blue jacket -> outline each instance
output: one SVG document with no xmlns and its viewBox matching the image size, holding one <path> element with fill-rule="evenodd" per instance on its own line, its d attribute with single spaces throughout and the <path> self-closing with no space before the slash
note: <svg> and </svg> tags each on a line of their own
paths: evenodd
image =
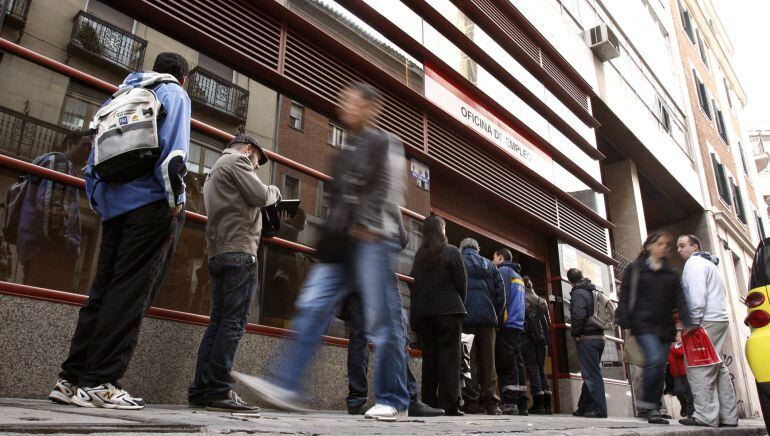
<svg viewBox="0 0 770 436">
<path fill-rule="evenodd" d="M 519 330 L 524 330 L 525 311 L 525 288 L 523 280 L 520 274 L 521 268 L 519 264 L 506 261 L 501 264 L 498 268 L 504 284 L 506 291 L 507 310 L 506 311 L 507 319 L 503 322 L 503 327 L 511 328 Z"/>
<path fill-rule="evenodd" d="M 465 303 L 467 314 L 462 324 L 467 327 L 490 326 L 497 326 L 505 306 L 505 288 L 500 274 L 491 261 L 480 256 L 479 252 L 471 248 L 466 248 L 462 252 L 467 274 L 467 292 Z"/>
<path fill-rule="evenodd" d="M 85 171 L 86 191 L 91 206 L 101 217 L 105 221 L 157 201 L 164 200 L 172 207 L 185 202 L 183 177 L 186 172 L 186 165 L 189 148 L 191 108 L 189 97 L 182 87 L 176 83 L 163 83 L 153 86 L 154 83 L 170 76 L 150 71 L 148 72 L 134 72 L 128 75 L 120 88 L 143 86 L 154 91 L 166 114 L 158 128 L 159 142 L 162 150 L 153 172 L 126 183 L 97 183 L 93 168 L 93 148 Z"/>
</svg>

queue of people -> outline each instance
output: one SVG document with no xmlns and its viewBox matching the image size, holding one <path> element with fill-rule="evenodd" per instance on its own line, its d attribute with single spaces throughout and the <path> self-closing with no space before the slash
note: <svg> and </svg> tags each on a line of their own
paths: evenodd
<svg viewBox="0 0 770 436">
<path fill-rule="evenodd" d="M 551 389 L 545 374 L 545 359 L 550 342 L 551 320 L 548 307 L 509 250 L 501 247 L 490 259 L 482 257 L 478 241 L 466 237 L 457 248 L 448 243 L 443 218 L 428 216 L 411 273 L 411 312 L 407 318 L 395 274 L 395 257 L 408 241 L 399 209 L 404 197 L 404 149 L 399 139 L 372 124 L 381 106 L 376 88 L 356 81 L 342 90 L 338 117 L 348 130 L 347 146 L 334 157 L 328 216 L 322 230 L 317 257 L 299 294 L 291 327 L 296 332 L 290 346 L 270 363 L 269 377 L 261 378 L 231 371 L 257 287 L 257 252 L 262 226 L 262 209 L 281 202 L 280 189 L 262 182 L 255 171 L 269 159 L 255 139 L 240 133 L 225 148 L 206 179 L 202 192 L 208 219 L 205 231 L 211 284 L 211 317 L 199 347 L 195 372 L 187 393 L 189 405 L 219 411 L 258 414 L 259 408 L 242 400 L 233 388 L 237 379 L 254 391 L 262 403 L 284 410 L 302 410 L 299 391 L 320 339 L 344 301 L 350 326 L 348 412 L 383 421 L 394 421 L 403 416 L 459 416 L 470 413 L 518 415 L 553 413 Z M 85 171 L 86 191 L 90 205 L 103 219 L 98 271 L 76 325 L 69 352 L 49 399 L 83 407 L 134 410 L 145 407 L 144 400 L 125 391 L 119 384 L 136 346 L 141 322 L 165 276 L 179 238 L 185 214 L 184 180 L 190 136 L 190 100 L 182 87 L 190 69 L 182 56 L 172 53 L 158 54 L 152 71 L 131 73 L 93 119 L 94 141 Z M 724 344 L 728 319 L 724 303 L 724 285 L 715 266 L 718 260 L 704 251 L 694 235 L 680 236 L 676 247 L 686 262 L 682 278 L 668 263 L 673 238 L 663 231 L 649 235 L 639 256 L 624 274 L 616 322 L 634 336 L 644 358 L 639 364 L 642 383 L 636 402 L 650 423 L 668 423 L 661 410 L 666 365 L 670 352 L 677 356 L 676 338 L 699 326 L 705 329 L 719 354 Z M 605 342 L 603 323 L 595 322 L 597 288 L 577 269 L 569 269 L 571 334 L 576 343 L 584 383 L 575 416 L 594 418 L 608 417 L 600 362 Z M 725 365 L 676 368 L 680 384 L 676 389 L 688 414 L 683 425 L 737 426 L 735 396 Z M 423 355 L 421 391 L 408 365 L 409 326 L 416 333 Z M 368 341 L 376 345 L 375 405 L 364 412 L 367 396 Z M 472 335 L 469 381 L 461 379 L 462 335 Z M 134 135 L 115 134 L 115 130 L 138 132 Z"/>
</svg>

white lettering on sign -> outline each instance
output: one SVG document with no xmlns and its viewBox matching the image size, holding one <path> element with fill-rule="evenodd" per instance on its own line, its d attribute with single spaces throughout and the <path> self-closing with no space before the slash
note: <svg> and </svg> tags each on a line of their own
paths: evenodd
<svg viewBox="0 0 770 436">
<path fill-rule="evenodd" d="M 481 134 L 536 172 L 553 183 L 554 179 L 553 161 L 549 156 L 509 126 L 437 74 L 426 66 L 425 71 L 425 96 L 451 115 Z"/>
</svg>

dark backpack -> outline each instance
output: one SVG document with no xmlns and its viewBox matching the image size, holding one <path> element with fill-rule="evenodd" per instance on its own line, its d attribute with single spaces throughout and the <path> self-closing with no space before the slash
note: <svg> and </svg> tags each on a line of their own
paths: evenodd
<svg viewBox="0 0 770 436">
<path fill-rule="evenodd" d="M 542 298 L 539 298 L 538 303 L 526 311 L 525 320 L 525 331 L 533 343 L 539 345 L 550 345 L 550 327 L 547 315 L 541 309 L 539 303 Z"/>
</svg>

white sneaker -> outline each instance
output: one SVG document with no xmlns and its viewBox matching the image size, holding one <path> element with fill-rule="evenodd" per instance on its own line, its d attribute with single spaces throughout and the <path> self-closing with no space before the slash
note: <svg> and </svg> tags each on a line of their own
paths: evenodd
<svg viewBox="0 0 770 436">
<path fill-rule="evenodd" d="M 308 410 L 298 406 L 299 396 L 294 392 L 276 385 L 258 377 L 248 375 L 235 371 L 231 371 L 231 376 L 252 391 L 264 405 L 268 405 L 280 410 L 295 412 L 308 412 Z"/>
<path fill-rule="evenodd" d="M 72 404 L 72 397 L 75 395 L 76 387 L 65 379 L 59 379 L 57 383 L 51 392 L 50 392 L 48 397 L 51 401 L 62 404 Z"/>
<path fill-rule="evenodd" d="M 145 403 L 143 399 L 133 397 L 124 390 L 115 386 L 110 383 L 105 383 L 95 387 L 89 388 L 78 388 L 76 393 L 72 398 L 72 403 L 82 407 L 92 408 L 96 407 L 112 409 L 129 410 L 138 410 L 145 407 Z"/>
<path fill-rule="evenodd" d="M 397 421 L 399 417 L 404 417 L 408 416 L 408 412 L 405 410 L 400 412 L 394 408 L 390 406 L 382 404 L 376 404 L 365 413 L 365 418 L 370 419 L 374 419 L 378 421 L 391 422 Z"/>
</svg>

